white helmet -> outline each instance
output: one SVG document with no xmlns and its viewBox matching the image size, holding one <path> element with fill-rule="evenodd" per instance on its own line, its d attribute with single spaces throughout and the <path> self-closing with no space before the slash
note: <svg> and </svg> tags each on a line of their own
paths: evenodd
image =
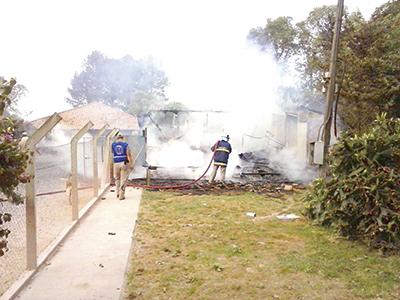
<svg viewBox="0 0 400 300">
<path fill-rule="evenodd" d="M 230 137 L 228 133 L 227 135 L 222 136 L 221 139 L 224 141 L 229 141 Z"/>
</svg>

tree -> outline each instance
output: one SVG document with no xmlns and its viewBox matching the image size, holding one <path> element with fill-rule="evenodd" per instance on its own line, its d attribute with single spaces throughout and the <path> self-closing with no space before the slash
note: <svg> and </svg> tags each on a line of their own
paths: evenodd
<svg viewBox="0 0 400 300">
<path fill-rule="evenodd" d="M 6 109 L 4 113 L 7 115 L 15 115 L 19 114 L 17 107 L 19 100 L 24 96 L 25 96 L 28 91 L 28 90 L 24 85 L 16 83 L 12 88 L 11 92 L 8 96 L 9 101 L 7 107 L 7 111 Z M 7 83 L 4 77 L 0 76 L 0 84 L 6 85 Z"/>
<path fill-rule="evenodd" d="M 259 45 L 261 50 L 264 51 L 271 48 L 275 57 L 279 63 L 284 64 L 294 62 L 300 79 L 296 87 L 280 87 L 279 91 L 280 97 L 280 105 L 285 108 L 299 106 L 310 106 L 320 105 L 323 100 L 322 87 L 322 81 L 323 75 L 329 68 L 329 56 L 332 43 L 333 32 L 335 17 L 335 6 L 322 6 L 312 10 L 306 19 L 293 25 L 292 18 L 287 16 L 274 19 L 268 19 L 266 25 L 262 30 L 261 28 L 251 29 L 247 38 Z"/>
<path fill-rule="evenodd" d="M 347 64 L 347 71 L 343 80 L 341 113 L 350 127 L 358 131 L 364 131 L 373 120 L 375 115 L 378 113 L 386 112 L 390 117 L 400 117 L 400 6 L 400 1 L 390 1 L 377 9 L 368 23 L 363 26 L 355 27 L 347 41 L 346 47 L 342 53 L 342 58 Z"/>
<path fill-rule="evenodd" d="M 71 88 L 68 89 L 71 97 L 67 98 L 66 101 L 74 106 L 80 106 L 95 101 L 99 101 L 112 106 L 116 106 L 126 111 L 130 111 L 136 113 L 140 112 L 140 107 L 146 106 L 156 105 L 166 100 L 164 89 L 168 84 L 168 80 L 164 72 L 158 68 L 151 59 L 143 60 L 136 60 L 128 55 L 120 59 L 116 59 L 108 58 L 98 51 L 94 51 L 86 59 L 83 70 L 79 73 L 75 74 L 71 82 Z"/>
<path fill-rule="evenodd" d="M 21 182 L 25 182 L 29 179 L 24 176 L 24 172 L 28 158 L 27 153 L 23 152 L 19 147 L 19 142 L 15 135 L 18 125 L 18 123 L 11 117 L 5 115 L 8 104 L 9 106 L 12 102 L 13 89 L 16 85 L 16 81 L 12 78 L 9 83 L 3 79 L 0 82 L 0 202 L 8 201 L 18 205 L 23 202 L 22 197 L 16 192 L 16 188 Z M 1 211 L 0 214 L 0 256 L 3 256 L 7 248 L 7 240 L 10 230 L 5 227 L 5 223 L 11 221 L 11 216 L 9 213 Z"/>
<path fill-rule="evenodd" d="M 276 58 L 281 62 L 286 62 L 291 58 L 295 58 L 297 68 L 301 75 L 302 83 L 305 88 L 312 89 L 318 86 L 323 74 L 329 68 L 329 56 L 331 48 L 335 18 L 335 6 L 323 6 L 315 8 L 311 11 L 306 19 L 293 25 L 291 17 L 278 17 L 276 20 L 268 19 L 265 28 L 261 30 L 258 28 L 250 30 L 248 38 L 260 46 L 261 50 L 271 47 Z"/>
<path fill-rule="evenodd" d="M 390 1 L 377 9 L 371 19 L 366 22 L 359 11 L 351 13 L 345 10 L 340 42 L 338 68 L 339 98 L 339 113 L 348 128 L 360 132 L 365 131 L 378 113 L 386 112 L 391 116 L 396 117 L 400 115 L 400 60 L 399 48 L 400 34 L 400 1 Z M 265 42 L 272 46 L 277 44 L 281 47 L 273 47 L 276 57 L 284 57 L 283 61 L 294 58 L 300 77 L 301 89 L 304 90 L 303 94 L 320 95 L 312 98 L 322 98 L 323 75 L 329 70 L 329 62 L 335 17 L 335 6 L 322 6 L 312 10 L 304 21 L 299 22 L 293 27 L 296 37 L 292 43 L 281 43 L 278 32 L 289 32 L 288 26 L 278 18 L 274 20 L 269 20 L 263 32 L 257 31 L 258 35 L 254 34 L 255 29 L 250 30 L 249 38 L 260 45 L 261 49 L 266 49 Z M 280 53 L 288 53 L 284 56 L 280 56 Z"/>
<path fill-rule="evenodd" d="M 132 114 L 137 115 L 144 113 L 147 113 L 149 110 L 158 109 L 162 108 L 165 102 L 165 98 L 163 96 L 155 94 L 140 92 L 138 92 L 135 96 L 131 104 L 126 111 Z"/>
<path fill-rule="evenodd" d="M 260 46 L 263 51 L 267 51 L 271 46 L 275 57 L 279 61 L 284 61 L 293 55 L 298 52 L 298 45 L 296 42 L 297 34 L 298 34 L 293 24 L 293 20 L 291 17 L 283 16 L 273 20 L 269 18 L 265 27 L 259 27 L 250 30 L 247 38 L 254 43 Z"/>
</svg>

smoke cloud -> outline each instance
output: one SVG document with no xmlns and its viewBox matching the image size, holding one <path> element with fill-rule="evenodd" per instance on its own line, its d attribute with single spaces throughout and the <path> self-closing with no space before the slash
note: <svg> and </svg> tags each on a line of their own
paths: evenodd
<svg viewBox="0 0 400 300">
<path fill-rule="evenodd" d="M 156 172 L 158 176 L 166 176 L 176 178 L 195 178 L 203 173 L 212 156 L 210 147 L 224 135 L 230 134 L 233 149 L 227 169 L 227 178 L 233 180 L 236 171 L 236 166 L 240 165 L 239 153 L 253 151 L 264 151 L 266 156 L 276 168 L 290 179 L 302 181 L 314 177 L 312 173 L 305 176 L 306 164 L 304 153 L 299 153 L 294 149 L 277 150 L 275 140 L 281 137 L 267 138 L 273 128 L 273 115 L 285 115 L 283 109 L 278 105 L 279 99 L 278 89 L 283 86 L 294 85 L 295 79 L 285 73 L 285 69 L 278 65 L 271 55 L 259 52 L 255 47 L 247 44 L 238 50 L 234 50 L 226 55 L 218 55 L 218 50 L 214 60 L 213 69 L 204 69 L 200 62 L 194 61 L 190 67 L 196 70 L 195 75 L 184 80 L 180 77 L 180 95 L 185 95 L 184 99 L 170 99 L 174 101 L 180 101 L 190 109 L 197 109 L 205 111 L 185 114 L 175 123 L 165 124 L 158 129 L 156 125 L 149 121 L 146 125 L 149 129 L 149 143 L 148 164 L 161 167 Z M 203 101 L 190 101 L 191 97 Z M 175 78 L 170 78 L 173 85 Z M 220 109 L 223 112 L 212 112 Z"/>
</svg>

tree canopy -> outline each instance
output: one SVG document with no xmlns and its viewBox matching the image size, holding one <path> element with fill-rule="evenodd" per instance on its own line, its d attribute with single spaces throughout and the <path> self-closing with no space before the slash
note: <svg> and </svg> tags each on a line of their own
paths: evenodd
<svg viewBox="0 0 400 300">
<path fill-rule="evenodd" d="M 251 29 L 248 35 L 248 39 L 254 42 L 260 46 L 263 51 L 268 50 L 269 47 L 272 47 L 273 52 L 277 60 L 286 60 L 298 51 L 298 46 L 296 42 L 297 33 L 292 17 L 282 16 L 274 20 L 269 18 L 265 27 L 258 27 L 254 29 Z"/>
<path fill-rule="evenodd" d="M 149 59 L 143 59 L 137 60 L 128 55 L 120 59 L 109 58 L 98 51 L 93 51 L 87 58 L 84 64 L 83 69 L 80 73 L 76 73 L 71 81 L 71 87 L 68 89 L 70 96 L 65 100 L 74 106 L 80 106 L 95 101 L 99 101 L 111 106 L 116 106 L 126 111 L 134 113 L 138 113 L 143 109 L 148 109 L 149 107 L 162 105 L 166 98 L 164 90 L 168 84 L 168 80 L 164 72 L 157 67 L 153 60 Z"/>
<path fill-rule="evenodd" d="M 7 115 L 14 115 L 19 114 L 17 107 L 19 101 L 28 91 L 28 90 L 24 85 L 16 83 L 16 80 L 15 83 L 12 87 L 9 94 L 6 96 L 3 93 L 3 97 L 7 97 L 7 104 L 4 100 L 2 103 L 3 104 L 5 109 L 4 113 Z M 10 87 L 14 80 L 12 80 L 8 84 L 4 77 L 0 76 L 0 83 L 3 87 L 8 86 Z"/>
<path fill-rule="evenodd" d="M 377 113 L 387 112 L 389 116 L 400 117 L 400 5 L 400 1 L 393 1 L 385 4 L 377 9 L 370 20 L 361 26 L 356 26 L 346 39 L 344 48 L 341 55 L 347 66 L 347 71 L 344 76 L 342 91 L 341 95 L 343 99 L 341 112 L 345 119 L 354 127 L 360 131 L 367 125 L 371 123 Z"/>
<path fill-rule="evenodd" d="M 390 1 L 377 9 L 370 20 L 365 21 L 360 12 L 349 13 L 346 8 L 344 15 L 339 52 L 338 82 L 340 85 L 339 112 L 347 126 L 351 129 L 363 132 L 378 113 L 387 112 L 389 116 L 400 117 L 400 53 L 399 49 L 400 37 L 400 1 Z M 290 17 L 280 17 L 276 19 L 268 19 L 265 28 L 250 29 L 248 38 L 256 44 L 260 46 L 261 50 L 271 49 L 279 62 L 288 62 L 290 58 L 295 61 L 297 69 L 301 76 L 301 87 L 305 94 L 318 94 L 322 96 L 323 74 L 329 70 L 329 63 L 335 19 L 335 6 L 323 6 L 313 9 L 305 20 L 294 24 Z"/>
</svg>

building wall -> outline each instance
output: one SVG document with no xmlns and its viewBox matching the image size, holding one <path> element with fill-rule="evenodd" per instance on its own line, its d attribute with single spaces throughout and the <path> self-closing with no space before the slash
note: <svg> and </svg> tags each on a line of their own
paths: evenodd
<svg viewBox="0 0 400 300">
<path fill-rule="evenodd" d="M 273 133 L 274 138 L 278 140 L 281 144 L 286 145 L 286 140 L 285 119 L 285 115 L 273 114 L 272 116 L 271 131 L 272 135 Z"/>
</svg>

